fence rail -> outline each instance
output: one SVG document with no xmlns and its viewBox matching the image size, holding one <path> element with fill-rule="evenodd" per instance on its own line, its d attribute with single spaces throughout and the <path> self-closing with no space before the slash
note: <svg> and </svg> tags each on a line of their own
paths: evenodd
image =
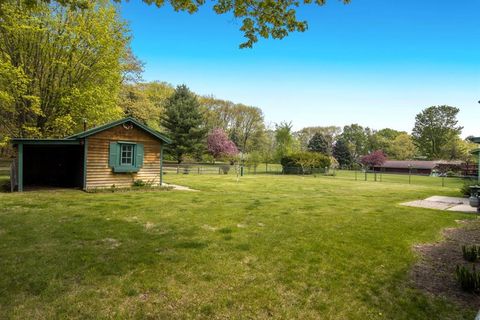
<svg viewBox="0 0 480 320">
<path fill-rule="evenodd" d="M 437 186 L 459 188 L 466 183 L 477 184 L 477 176 L 456 175 L 452 176 L 434 176 L 425 174 L 413 173 L 396 173 L 376 171 L 327 169 L 321 168 L 303 168 L 298 167 L 284 168 L 279 164 L 260 164 L 256 166 L 244 166 L 243 170 L 243 174 L 247 175 L 258 174 L 276 174 L 307 175 L 349 181 L 363 181 L 410 184 L 414 185 Z M 182 174 L 241 174 L 242 167 L 223 164 L 166 164 L 163 169 L 165 173 Z"/>
<path fill-rule="evenodd" d="M 349 181 L 363 181 L 410 184 L 414 185 L 439 186 L 455 188 L 459 188 L 466 184 L 478 184 L 478 176 L 457 175 L 448 177 L 444 176 L 433 176 L 415 173 L 395 173 L 375 171 L 327 169 L 315 168 L 314 169 L 308 168 L 303 169 L 298 167 L 284 168 L 279 164 L 259 164 L 255 166 L 251 165 L 240 166 L 221 163 L 213 164 L 201 163 L 177 164 L 166 162 L 163 167 L 163 171 L 167 176 L 172 174 L 199 175 L 209 174 L 224 175 L 251 175 L 260 174 L 279 175 L 283 174 L 304 175 Z M 10 174 L 10 167 L 11 161 L 0 159 L 0 179 L 8 181 Z"/>
</svg>

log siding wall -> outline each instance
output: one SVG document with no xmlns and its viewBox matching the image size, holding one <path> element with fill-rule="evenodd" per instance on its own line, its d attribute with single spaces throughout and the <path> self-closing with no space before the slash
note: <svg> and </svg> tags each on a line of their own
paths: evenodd
<svg viewBox="0 0 480 320">
<path fill-rule="evenodd" d="M 159 185 L 160 181 L 160 150 L 162 142 L 143 130 L 136 127 L 129 129 L 124 128 L 122 124 L 88 137 L 87 150 L 86 189 L 95 188 L 106 188 L 114 185 L 117 187 L 130 187 L 135 180 L 142 180 L 145 182 L 153 182 L 154 185 Z M 137 173 L 114 173 L 109 166 L 109 148 L 110 142 L 115 142 L 118 141 L 129 141 L 144 144 L 144 156 L 143 165 Z"/>
</svg>

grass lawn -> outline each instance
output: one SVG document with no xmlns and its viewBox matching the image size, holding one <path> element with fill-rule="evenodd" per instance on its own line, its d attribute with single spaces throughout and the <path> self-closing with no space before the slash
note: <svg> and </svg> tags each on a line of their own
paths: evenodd
<svg viewBox="0 0 480 320">
<path fill-rule="evenodd" d="M 0 195 L 0 318 L 36 319 L 69 318 L 260 319 L 472 319 L 475 311 L 460 308 L 444 300 L 427 296 L 413 288 L 407 275 L 416 258 L 412 248 L 414 244 L 439 240 L 441 228 L 456 226 L 455 220 L 474 217 L 470 215 L 398 206 L 400 202 L 436 195 L 457 195 L 457 189 L 447 187 L 354 181 L 324 177 L 313 177 L 252 175 L 243 177 L 238 183 L 233 175 L 168 175 L 165 182 L 190 186 L 201 192 L 168 191 L 88 194 L 80 191 L 42 191 Z"/>
</svg>

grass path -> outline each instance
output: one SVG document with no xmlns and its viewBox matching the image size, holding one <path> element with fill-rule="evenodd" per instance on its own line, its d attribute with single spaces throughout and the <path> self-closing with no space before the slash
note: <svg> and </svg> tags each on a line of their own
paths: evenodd
<svg viewBox="0 0 480 320">
<path fill-rule="evenodd" d="M 447 301 L 427 296 L 412 288 L 407 274 L 415 259 L 413 244 L 440 240 L 440 229 L 457 225 L 455 220 L 473 217 L 458 213 L 403 207 L 398 203 L 434 195 L 455 195 L 456 189 L 393 183 L 347 182 L 339 179 L 285 176 L 245 176 L 238 183 L 233 176 L 209 175 L 166 175 L 166 182 L 190 187 L 201 192 L 184 192 L 178 191 L 87 194 L 79 191 L 33 192 L 0 195 L 0 318 L 141 318 L 194 319 L 471 319 L 475 310 L 460 309 Z"/>
</svg>

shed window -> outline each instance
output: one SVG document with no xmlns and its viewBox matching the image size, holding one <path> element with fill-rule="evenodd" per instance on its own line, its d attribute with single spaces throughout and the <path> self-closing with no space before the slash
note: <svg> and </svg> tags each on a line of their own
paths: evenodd
<svg viewBox="0 0 480 320">
<path fill-rule="evenodd" d="M 113 172 L 122 173 L 134 172 L 138 172 L 143 165 L 144 151 L 143 144 L 132 142 L 125 142 L 120 141 L 116 142 L 110 142 L 109 161 L 109 166 L 112 168 Z"/>
<path fill-rule="evenodd" d="M 121 154 L 120 165 L 133 165 L 134 163 L 133 159 L 134 149 L 134 145 L 128 144 L 120 144 L 121 150 Z"/>
</svg>

